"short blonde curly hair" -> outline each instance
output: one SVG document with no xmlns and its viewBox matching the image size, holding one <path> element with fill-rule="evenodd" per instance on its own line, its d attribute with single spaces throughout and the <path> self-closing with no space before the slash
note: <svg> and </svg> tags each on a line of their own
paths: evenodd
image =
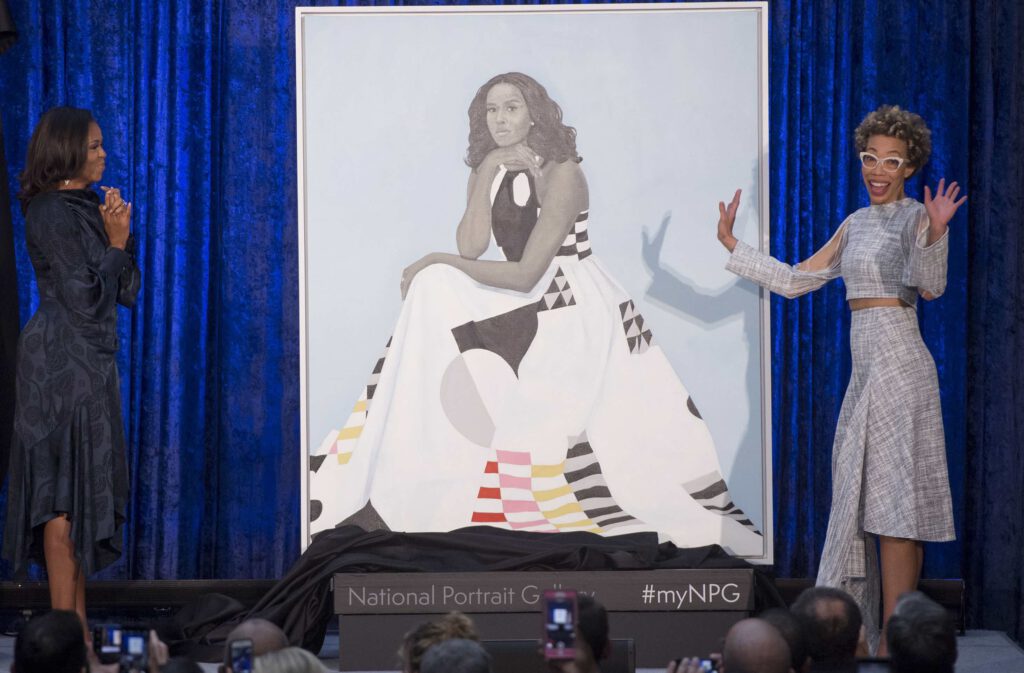
<svg viewBox="0 0 1024 673">
<path fill-rule="evenodd" d="M 428 621 L 420 624 L 412 630 L 405 634 L 402 645 L 398 651 L 403 671 L 407 673 L 418 673 L 421 665 L 423 656 L 430 647 L 446 640 L 455 639 L 479 640 L 474 623 L 469 617 L 459 611 L 453 611 L 432 622 Z"/>
<path fill-rule="evenodd" d="M 883 135 L 897 138 L 907 142 L 908 151 L 907 162 L 916 169 L 920 169 L 928 162 L 931 152 L 931 133 L 921 116 L 894 105 L 882 105 L 864 118 L 854 132 L 855 145 L 858 152 L 865 151 L 869 138 L 874 135 Z"/>
</svg>

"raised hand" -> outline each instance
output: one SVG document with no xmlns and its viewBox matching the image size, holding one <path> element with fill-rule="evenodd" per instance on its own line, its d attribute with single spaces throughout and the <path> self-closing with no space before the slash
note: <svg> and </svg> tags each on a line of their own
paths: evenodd
<svg viewBox="0 0 1024 673">
<path fill-rule="evenodd" d="M 961 188 L 954 180 L 946 189 L 944 177 L 939 183 L 933 196 L 927 184 L 924 188 L 924 203 L 930 222 L 931 233 L 936 238 L 944 233 L 948 224 L 958 209 L 967 199 L 966 195 L 957 200 Z"/>
<path fill-rule="evenodd" d="M 733 230 L 736 214 L 740 203 L 741 189 L 737 189 L 733 197 L 728 206 L 723 202 L 719 201 L 719 206 L 720 218 L 718 222 L 718 231 L 717 236 L 719 240 L 731 253 L 735 247 L 737 240 L 733 234 Z"/>
<path fill-rule="evenodd" d="M 124 249 L 129 236 L 132 205 L 123 200 L 118 189 L 109 187 L 100 187 L 104 192 L 104 202 L 99 208 L 106 232 L 111 246 Z"/>
</svg>

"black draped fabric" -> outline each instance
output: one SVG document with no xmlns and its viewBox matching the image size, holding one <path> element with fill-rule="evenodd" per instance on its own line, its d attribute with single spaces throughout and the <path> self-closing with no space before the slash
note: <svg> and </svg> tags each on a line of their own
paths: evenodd
<svg viewBox="0 0 1024 673">
<path fill-rule="evenodd" d="M 43 524 L 63 512 L 71 520 L 71 539 L 85 576 L 112 564 L 120 555 L 128 495 L 128 478 L 116 356 L 118 348 L 116 305 L 132 306 L 139 288 L 139 275 L 129 243 L 126 250 L 110 247 L 100 214 L 98 195 L 88 189 L 39 193 L 29 204 L 26 217 L 26 240 L 40 292 L 40 304 L 20 336 L 16 369 L 16 408 L 10 467 L 10 484 L 3 547 L 4 556 L 14 563 L 15 577 L 26 573 L 28 559 L 42 560 L 41 537 Z"/>
<path fill-rule="evenodd" d="M 483 526 L 465 528 L 446 533 L 394 533 L 381 530 L 368 532 L 356 526 L 345 526 L 320 533 L 288 573 L 253 609 L 246 612 L 240 604 L 222 595 L 211 595 L 179 612 L 171 628 L 161 634 L 174 652 L 213 662 L 221 659 L 226 636 L 242 619 L 262 617 L 282 626 L 291 643 L 317 653 L 322 646 L 326 629 L 334 613 L 330 587 L 331 578 L 337 573 L 406 572 L 467 572 L 640 570 L 699 568 L 748 568 L 750 564 L 729 555 L 717 545 L 683 550 L 670 543 L 658 544 L 656 533 L 643 533 L 606 537 L 584 532 L 567 532 L 556 535 L 506 530 Z M 770 581 L 759 570 L 755 575 L 758 607 L 783 604 Z"/>
</svg>

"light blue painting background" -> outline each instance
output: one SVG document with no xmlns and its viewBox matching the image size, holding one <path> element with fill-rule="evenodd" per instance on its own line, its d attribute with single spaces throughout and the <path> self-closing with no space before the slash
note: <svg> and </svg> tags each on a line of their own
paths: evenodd
<svg viewBox="0 0 1024 673">
<path fill-rule="evenodd" d="M 757 232 L 760 154 L 759 27 L 755 11 L 648 6 L 616 11 L 609 7 L 565 12 L 514 11 L 470 13 L 388 11 L 304 15 L 302 30 L 304 128 L 298 134 L 304 149 L 306 288 L 307 425 L 311 447 L 345 422 L 393 328 L 400 309 L 399 279 L 403 268 L 429 251 L 455 251 L 455 233 L 466 199 L 468 106 L 478 88 L 494 74 L 517 69 L 536 78 L 562 108 L 566 124 L 574 126 L 590 191 L 590 235 L 594 251 L 634 299 L 710 427 L 734 499 L 763 530 L 763 470 L 770 470 L 770 457 L 762 454 L 760 313 L 758 294 L 736 287 L 736 278 L 723 269 L 728 255 L 715 238 L 718 202 L 743 187 L 744 197 L 737 228 L 740 236 Z M 661 254 L 658 287 L 643 254 L 643 231 L 655 234 L 667 213 L 670 217 Z"/>
</svg>

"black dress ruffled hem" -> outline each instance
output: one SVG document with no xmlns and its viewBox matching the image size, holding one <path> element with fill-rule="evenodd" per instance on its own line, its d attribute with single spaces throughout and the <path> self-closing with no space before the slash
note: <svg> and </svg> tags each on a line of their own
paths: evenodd
<svg viewBox="0 0 1024 673">
<path fill-rule="evenodd" d="M 43 532 L 46 523 L 58 516 L 67 514 L 71 523 L 70 539 L 84 575 L 88 576 L 114 563 L 121 555 L 128 494 L 127 468 L 122 448 L 118 456 L 109 439 L 110 428 L 90 415 L 87 405 L 82 405 L 73 413 L 70 421 L 33 446 L 25 445 L 16 432 L 11 447 L 11 478 L 3 548 L 4 556 L 13 562 L 14 579 L 24 579 L 31 561 L 44 565 Z"/>
</svg>

